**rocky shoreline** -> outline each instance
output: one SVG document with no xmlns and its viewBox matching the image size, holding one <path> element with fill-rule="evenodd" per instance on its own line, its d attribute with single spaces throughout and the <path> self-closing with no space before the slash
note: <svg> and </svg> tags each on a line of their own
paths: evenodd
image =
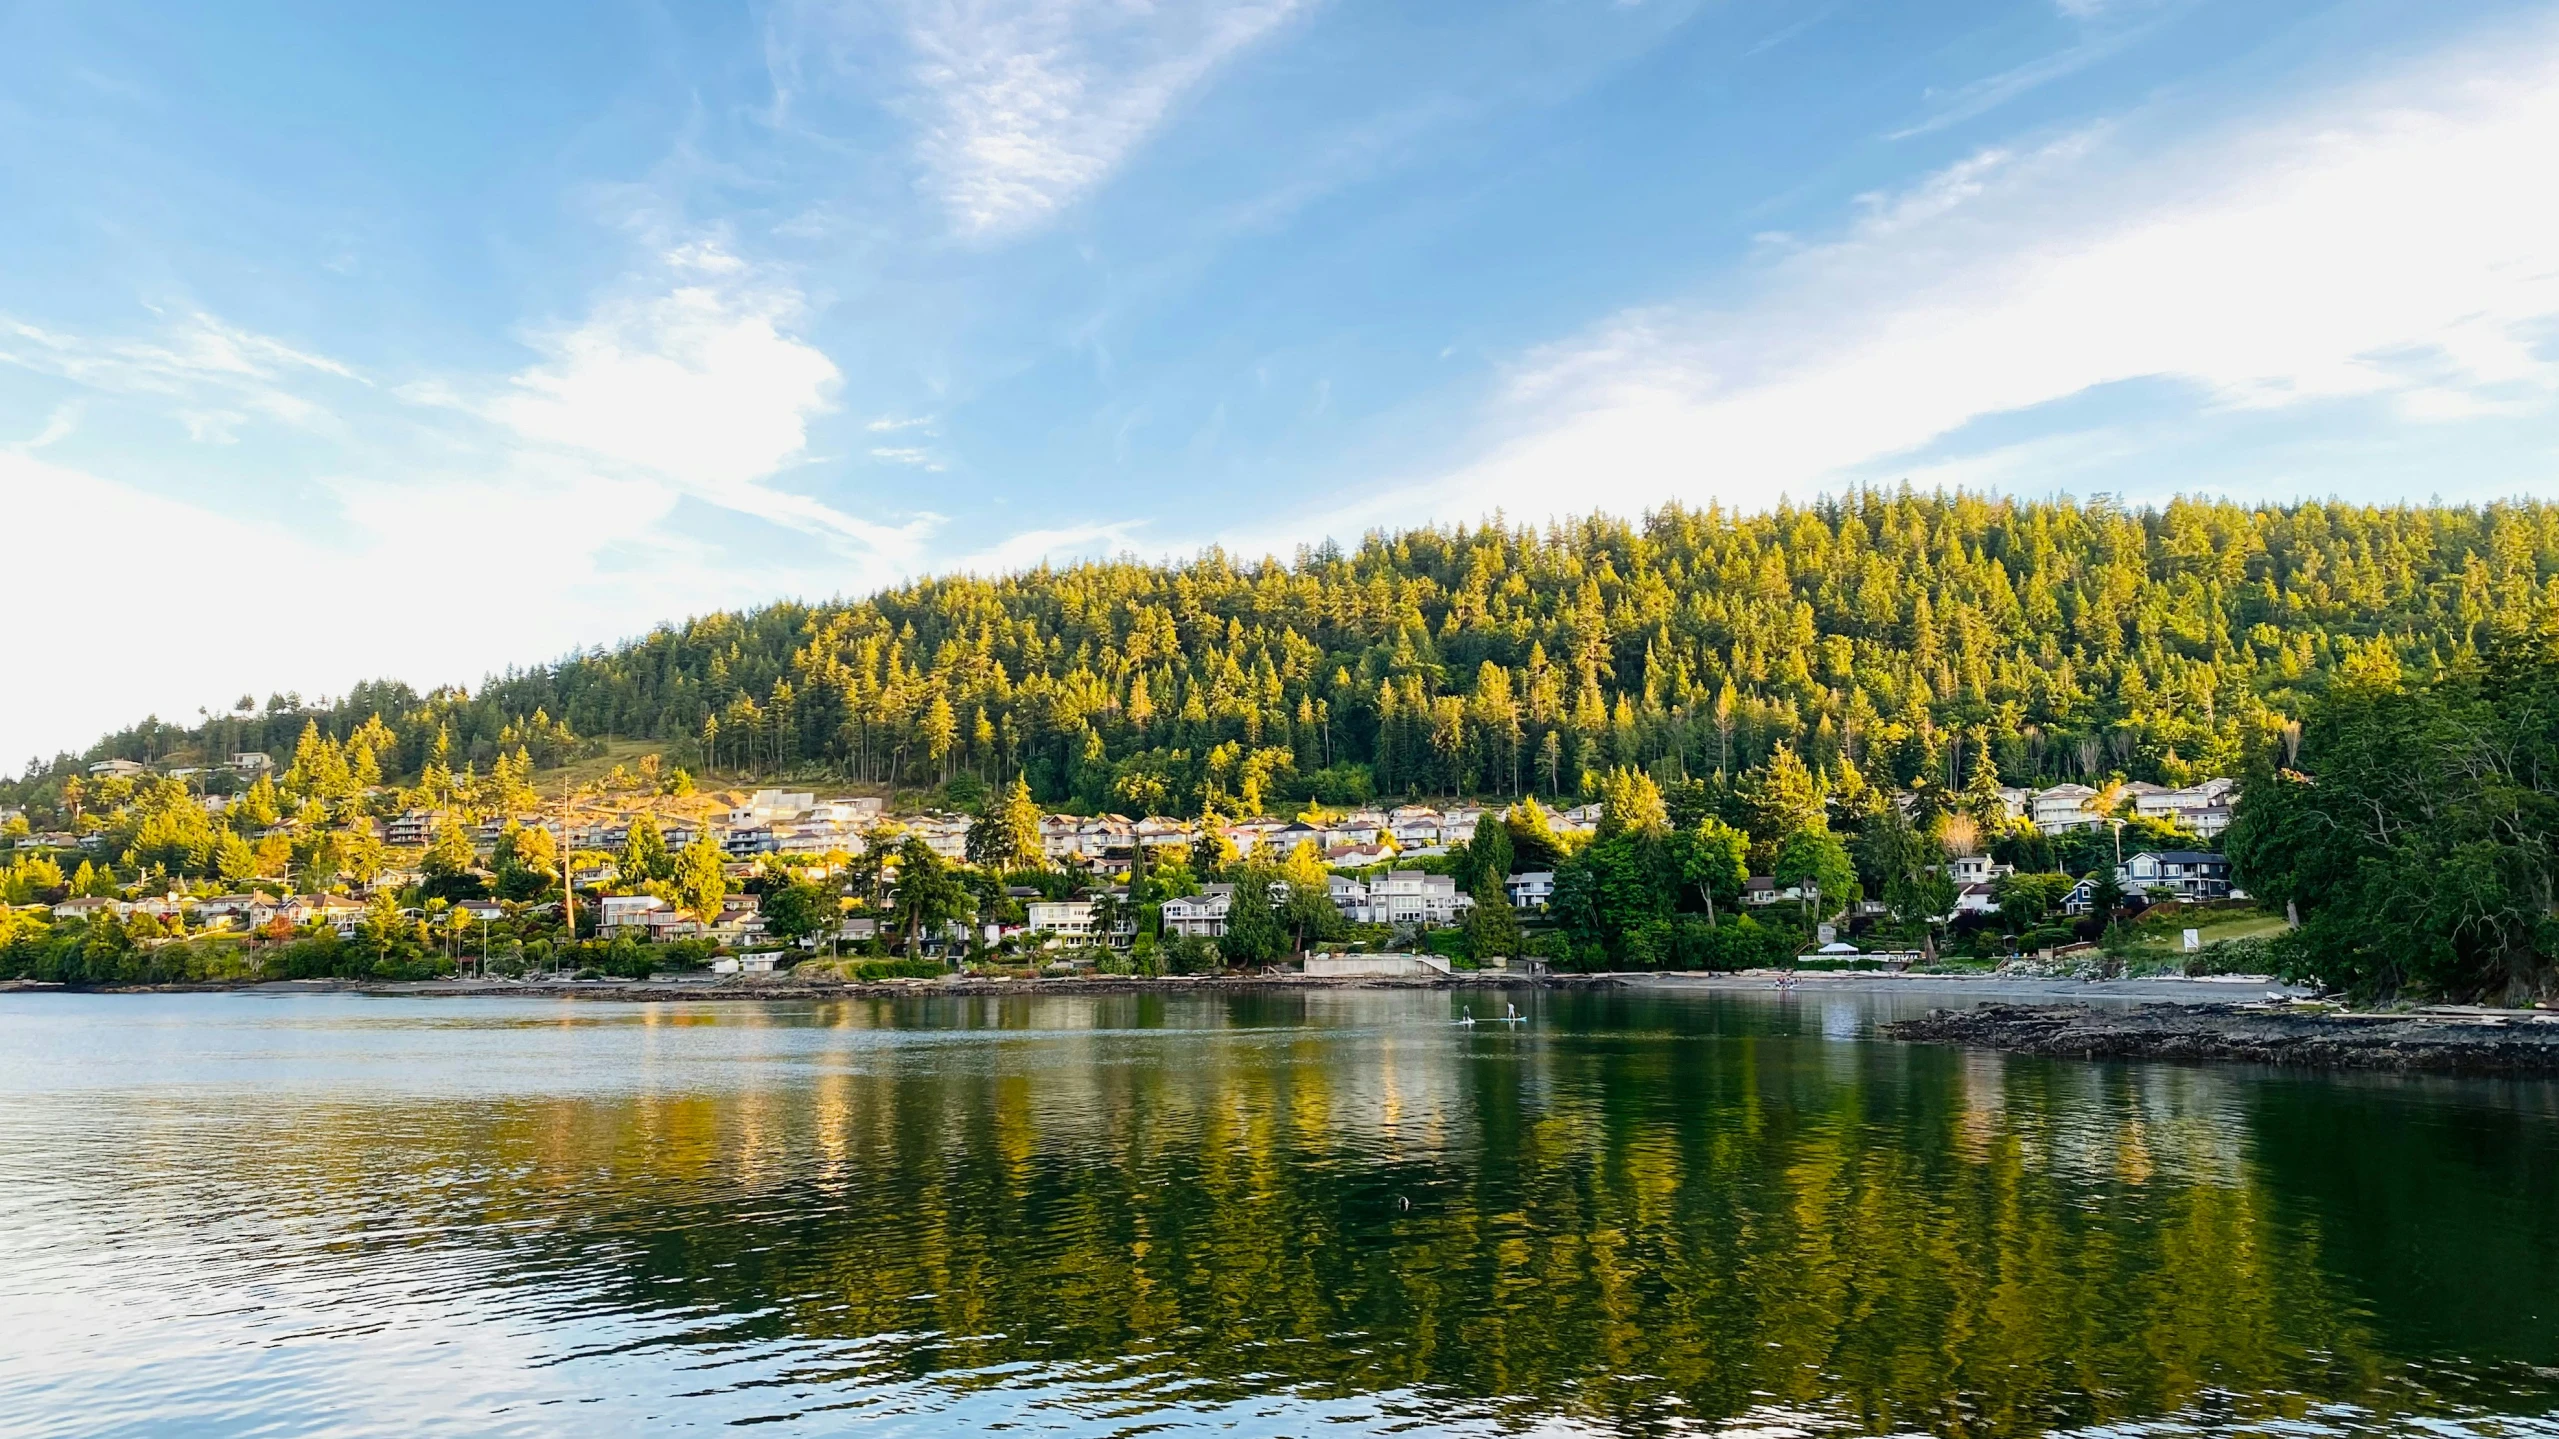
<svg viewBox="0 0 2559 1439">
<path fill-rule="evenodd" d="M 1933 1010 L 1926 1016 L 1883 1026 L 1885 1036 L 1908 1042 L 1956 1044 L 2059 1058 L 2243 1062 L 2285 1067 L 2535 1078 L 2559 1076 L 2559 1014 L 2444 1010 L 2398 1014 L 2361 1014 L 2292 1006 L 2150 1004 L 2117 1009 L 2075 1004 L 1986 1004 L 1975 1007 Z"/>
</svg>

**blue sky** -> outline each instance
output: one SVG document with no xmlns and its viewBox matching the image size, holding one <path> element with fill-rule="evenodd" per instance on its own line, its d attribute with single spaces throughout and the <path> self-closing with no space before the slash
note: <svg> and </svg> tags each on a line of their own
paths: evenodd
<svg viewBox="0 0 2559 1439">
<path fill-rule="evenodd" d="M 39 701 L 0 703 L 0 755 L 81 745 L 106 726 L 284 688 L 316 695 L 371 676 L 460 683 L 717 606 L 862 592 L 902 575 L 1219 544 L 1256 554 L 1385 526 L 1718 501 L 1750 508 L 1869 480 L 2083 494 L 2468 499 L 2550 491 L 2559 437 L 2559 29 L 2547 6 L 2150 0 L 1651 0 L 1362 6 L 1306 0 L 878 0 L 753 6 L 0 5 L 0 475 L 13 591 L 61 624 Z"/>
</svg>

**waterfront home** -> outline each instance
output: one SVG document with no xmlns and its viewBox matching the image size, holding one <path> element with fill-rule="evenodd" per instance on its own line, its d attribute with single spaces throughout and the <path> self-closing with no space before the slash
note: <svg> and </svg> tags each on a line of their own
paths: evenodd
<svg viewBox="0 0 2559 1439">
<path fill-rule="evenodd" d="M 1415 870 L 1393 870 L 1369 881 L 1369 922 L 1441 929 L 1459 924 L 1473 905 L 1473 897 L 1458 890 L 1454 877 Z"/>
<path fill-rule="evenodd" d="M 1233 892 L 1232 884 L 1206 884 L 1198 894 L 1166 900 L 1159 911 L 1163 929 L 1167 934 L 1213 938 L 1224 935 Z"/>
<path fill-rule="evenodd" d="M 2147 851 L 2128 857 L 2117 871 L 2118 883 L 2126 893 L 2187 902 L 2218 900 L 2233 896 L 2228 857 L 2203 851 Z"/>
<path fill-rule="evenodd" d="M 599 932 L 608 936 L 623 931 L 645 929 L 649 914 L 671 908 L 665 899 L 648 895 L 606 896 L 599 901 Z"/>
<path fill-rule="evenodd" d="M 131 905 L 117 899 L 93 896 L 84 896 L 65 900 L 53 906 L 52 913 L 55 918 L 89 920 L 101 915 L 121 917 L 130 911 Z"/>
<path fill-rule="evenodd" d="M 1074 947 L 1101 943 L 1115 949 L 1129 948 L 1133 942 L 1136 928 L 1134 915 L 1119 911 L 1106 928 L 1097 918 L 1098 905 L 1090 897 L 1070 900 L 1033 902 L 1027 905 L 1027 930 L 1032 934 L 1052 937 Z"/>
<path fill-rule="evenodd" d="M 1514 909 L 1541 912 L 1547 908 L 1553 896 L 1555 873 L 1550 871 L 1527 871 L 1509 875 L 1505 881 L 1505 889 Z"/>
</svg>

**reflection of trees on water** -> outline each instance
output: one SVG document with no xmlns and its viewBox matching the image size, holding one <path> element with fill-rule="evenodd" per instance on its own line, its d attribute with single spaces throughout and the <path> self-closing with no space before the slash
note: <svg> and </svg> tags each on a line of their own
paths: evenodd
<svg viewBox="0 0 2559 1439">
<path fill-rule="evenodd" d="M 1084 1365 L 1092 1375 L 1162 1374 L 1199 1399 L 1268 1392 L 1444 1394 L 1522 1417 L 1558 1411 L 1645 1430 L 1666 1412 L 1704 1420 L 1775 1408 L 1815 1412 L 1872 1432 L 2034 1433 L 2219 1403 L 2296 1415 L 2312 1396 L 2387 1400 L 2397 1366 L 2337 1274 L 2315 1204 L 2278 1214 L 2254 1139 L 2258 1081 L 2217 1070 L 2076 1065 L 1822 1040 L 1751 1013 L 1615 1004 L 1616 1027 L 1461 1033 L 1407 999 L 1316 998 L 1329 1029 L 1292 1028 L 1296 1007 L 1206 1012 L 1132 1000 L 989 1004 L 937 1015 L 942 1031 L 891 1029 L 887 1010 L 857 1005 L 717 1025 L 783 1025 L 804 1045 L 759 1088 L 500 1105 L 421 1121 L 410 1140 L 475 1178 L 423 1200 L 518 1218 L 515 1284 L 573 1276 L 616 1309 L 696 1313 L 702 1338 L 815 1343 L 811 1381 L 933 1373 L 954 1384 L 1005 1382 L 1006 1365 Z"/>
</svg>

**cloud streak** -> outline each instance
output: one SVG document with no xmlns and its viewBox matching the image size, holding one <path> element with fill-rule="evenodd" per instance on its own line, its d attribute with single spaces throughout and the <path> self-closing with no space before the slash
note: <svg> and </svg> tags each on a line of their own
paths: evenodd
<svg viewBox="0 0 2559 1439">
<path fill-rule="evenodd" d="M 921 0 L 907 11 L 914 80 L 921 94 L 919 155 L 926 169 L 925 186 L 964 237 L 1000 239 L 1040 224 L 1105 180 L 1185 96 L 1226 60 L 1283 25 L 1305 0 L 1170 0 L 1161 4 L 1133 4 L 1123 0 L 1002 0 L 971 4 Z"/>
<path fill-rule="evenodd" d="M 2559 193 L 2531 180 L 2559 150 L 2559 32 L 2543 30 L 2495 55 L 2469 50 L 2291 111 L 2139 153 L 2138 122 L 2098 128 L 2029 150 L 1985 152 L 1898 195 L 1873 197 L 1846 235 L 1762 266 L 1739 305 L 1631 310 L 1517 365 L 1498 401 L 1499 413 L 1524 416 L 1448 477 L 1392 490 L 1349 520 L 1374 523 L 1506 506 L 1513 515 L 1643 506 L 1670 497 L 1757 505 L 1854 480 L 1984 418 L 2020 412 L 2115 382 L 2155 378 L 2185 385 L 2209 408 L 2262 410 L 2347 399 L 2389 405 L 2416 419 L 2549 407 L 2559 395 L 2559 367 L 2536 348 L 2559 324 Z"/>
</svg>

